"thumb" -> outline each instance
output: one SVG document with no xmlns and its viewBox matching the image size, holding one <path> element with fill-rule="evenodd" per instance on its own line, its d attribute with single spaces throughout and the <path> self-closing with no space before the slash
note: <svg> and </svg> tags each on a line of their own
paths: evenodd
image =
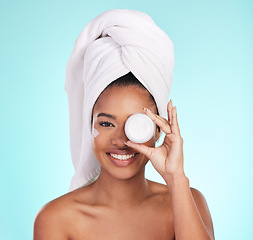
<svg viewBox="0 0 253 240">
<path fill-rule="evenodd" d="M 150 159 L 154 150 L 154 148 L 151 148 L 146 146 L 142 144 L 135 143 L 131 141 L 126 141 L 128 142 L 124 142 L 126 146 L 127 144 L 127 146 L 132 148 L 134 149 L 140 153 L 145 155 L 148 159 Z"/>
</svg>

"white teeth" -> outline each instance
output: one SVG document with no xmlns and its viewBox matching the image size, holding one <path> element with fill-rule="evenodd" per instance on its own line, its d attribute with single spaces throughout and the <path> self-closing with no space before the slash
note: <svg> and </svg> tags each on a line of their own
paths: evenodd
<svg viewBox="0 0 253 240">
<path fill-rule="evenodd" d="M 134 157 L 135 154 L 124 155 L 112 154 L 110 152 L 110 155 L 114 158 L 118 159 L 119 160 L 127 160 L 133 157 Z"/>
</svg>

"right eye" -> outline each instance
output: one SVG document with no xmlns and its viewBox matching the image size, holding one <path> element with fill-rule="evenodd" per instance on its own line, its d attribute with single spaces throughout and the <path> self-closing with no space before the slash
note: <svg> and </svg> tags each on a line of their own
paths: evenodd
<svg viewBox="0 0 253 240">
<path fill-rule="evenodd" d="M 115 126 L 111 123 L 107 121 L 103 121 L 99 122 L 99 125 L 103 127 L 113 127 Z"/>
</svg>

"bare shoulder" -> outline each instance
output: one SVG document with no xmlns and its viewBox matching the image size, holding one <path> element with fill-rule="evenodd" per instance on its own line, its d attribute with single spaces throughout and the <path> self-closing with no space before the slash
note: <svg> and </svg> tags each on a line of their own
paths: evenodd
<svg viewBox="0 0 253 240">
<path fill-rule="evenodd" d="M 66 230 L 65 229 L 65 220 L 67 216 L 67 212 L 69 212 L 63 207 L 67 205 L 67 198 L 62 196 L 48 203 L 41 208 L 38 212 L 35 218 L 34 225 L 34 240 L 53 239 L 68 239 Z"/>
<path fill-rule="evenodd" d="M 46 204 L 40 209 L 35 218 L 34 225 L 34 240 L 38 240 L 65 239 L 76 239 L 75 235 L 79 232 L 80 234 L 80 225 L 82 226 L 82 230 L 86 232 L 85 236 L 88 237 L 86 229 L 89 226 L 90 218 L 95 215 L 94 207 L 92 206 L 94 195 L 91 186 L 86 186 L 68 193 L 53 200 Z"/>
<path fill-rule="evenodd" d="M 38 212 L 35 218 L 34 223 L 34 240 L 41 240 L 48 239 L 46 240 L 55 239 L 69 239 L 70 231 L 69 233 L 70 226 L 73 222 L 73 218 L 78 214 L 78 205 L 75 197 L 78 191 L 73 191 L 55 199 L 44 205 Z"/>
<path fill-rule="evenodd" d="M 203 194 L 198 190 L 194 188 L 190 188 L 191 190 L 192 195 L 194 199 L 195 203 L 198 208 L 198 209 L 200 212 L 201 213 L 209 213 L 210 215 L 207 203 L 205 198 Z"/>
<path fill-rule="evenodd" d="M 209 232 L 213 237 L 214 239 L 214 232 L 212 220 L 210 212 L 208 207 L 207 202 L 203 194 L 198 190 L 194 188 L 191 188 L 191 192 L 198 210 L 201 217 L 206 227 Z"/>
</svg>

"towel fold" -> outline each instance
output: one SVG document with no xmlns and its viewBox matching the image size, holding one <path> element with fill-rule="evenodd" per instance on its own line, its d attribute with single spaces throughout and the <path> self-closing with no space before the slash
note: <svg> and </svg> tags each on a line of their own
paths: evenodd
<svg viewBox="0 0 253 240">
<path fill-rule="evenodd" d="M 123 9 L 115 9 L 106 11 L 88 23 L 75 41 L 74 48 L 67 63 L 66 70 L 66 74 L 65 89 L 68 95 L 69 109 L 70 142 L 71 156 L 75 171 L 71 181 L 69 191 L 74 190 L 86 184 L 99 175 L 101 166 L 93 154 L 91 142 L 91 117 L 93 105 L 100 94 L 111 82 L 131 71 L 135 76 L 147 89 L 153 96 L 156 102 L 160 115 L 166 118 L 167 112 L 166 108 L 171 87 L 174 67 L 174 53 L 173 44 L 169 37 L 160 29 L 148 15 L 139 11 Z"/>
</svg>

